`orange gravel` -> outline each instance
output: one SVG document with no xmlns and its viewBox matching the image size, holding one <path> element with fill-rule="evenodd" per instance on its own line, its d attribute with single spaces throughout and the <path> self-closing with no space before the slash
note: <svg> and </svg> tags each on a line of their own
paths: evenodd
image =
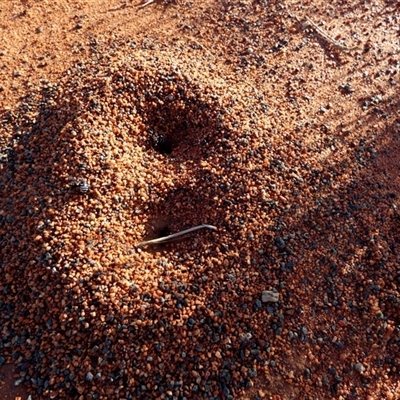
<svg viewBox="0 0 400 400">
<path fill-rule="evenodd" d="M 156 1 L 142 8 L 130 1 L 9 1 L 1 6 L 0 83 L 0 374 L 5 378 L 0 393 L 1 398 L 62 399 L 399 399 L 400 319 L 400 250 L 399 211 L 400 181 L 399 14 L 394 2 L 276 2 L 242 0 L 193 2 Z M 203 224 L 214 225 L 218 230 L 198 230 L 167 244 L 140 246 L 136 244 Z"/>
</svg>

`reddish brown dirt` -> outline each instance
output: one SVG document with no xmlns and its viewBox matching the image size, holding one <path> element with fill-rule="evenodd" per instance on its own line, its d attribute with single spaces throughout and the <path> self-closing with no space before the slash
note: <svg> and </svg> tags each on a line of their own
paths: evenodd
<svg viewBox="0 0 400 400">
<path fill-rule="evenodd" d="M 7 0 L 0 4 L 0 226 L 1 248 L 0 279 L 0 354 L 6 365 L 0 366 L 0 399 L 97 399 L 130 398 L 345 399 L 400 399 L 400 196 L 400 35 L 400 17 L 396 1 L 273 1 L 255 0 L 155 1 L 142 9 L 136 1 L 98 0 Z M 135 249 L 136 242 L 203 223 L 217 225 L 218 232 L 199 232 L 185 240 L 159 247 Z M 277 290 L 281 296 L 279 303 L 260 303 L 263 290 Z M 14 381 L 25 379 L 17 388 Z"/>
<path fill-rule="evenodd" d="M 13 383 L 20 377 L 19 372 L 15 366 L 8 364 L 10 365 L 3 365 L 0 369 L 1 380 L 0 387 L 0 398 L 3 400 L 24 400 L 28 399 L 29 393 L 34 393 L 33 391 L 28 389 L 24 384 L 17 386 Z"/>
</svg>

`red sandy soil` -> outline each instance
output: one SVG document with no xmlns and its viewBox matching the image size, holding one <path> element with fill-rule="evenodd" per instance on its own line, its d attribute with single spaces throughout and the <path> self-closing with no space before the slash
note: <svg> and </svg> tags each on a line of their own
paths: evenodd
<svg viewBox="0 0 400 400">
<path fill-rule="evenodd" d="M 0 266 L 1 345 L 0 400 L 63 398 L 102 399 L 128 398 L 129 389 L 142 398 L 332 399 L 400 399 L 400 230 L 400 96 L 400 15 L 397 1 L 278 1 L 253 0 L 155 1 L 142 8 L 137 1 L 100 0 L 7 0 L 0 3 L 0 59 L 1 211 L 2 260 Z M 116 364 L 137 358 L 137 370 L 126 369 L 120 384 L 90 377 L 91 372 L 112 373 L 112 365 L 94 366 L 90 351 L 110 312 L 120 323 L 137 324 L 139 314 L 156 324 L 165 317 L 177 323 L 160 354 L 153 352 L 154 340 L 164 340 L 164 335 L 140 326 L 133 337 L 110 326 L 107 336 L 115 339 Z M 43 151 L 36 161 L 38 175 L 76 191 L 40 193 L 48 202 L 47 208 L 36 209 L 24 151 L 39 148 Z M 217 225 L 218 232 L 199 232 L 188 239 L 161 247 L 136 249 L 135 243 L 203 223 Z M 93 261 L 56 282 L 46 271 L 63 267 L 61 261 L 41 265 L 38 254 L 44 249 L 59 260 L 89 257 Z M 195 289 L 194 293 L 171 295 L 184 308 L 178 311 L 161 303 L 172 294 L 158 284 L 163 280 L 171 285 L 176 281 Z M 85 328 L 76 314 L 62 311 L 69 298 L 60 293 L 60 285 L 78 291 L 87 307 L 79 311 Z M 84 154 L 94 173 L 81 181 L 68 181 L 75 171 L 69 166 Z M 206 325 L 185 330 L 190 318 L 223 327 L 220 343 L 208 342 Z M 115 234 L 107 245 L 101 233 L 98 209 L 100 202 Z M 170 371 L 185 382 L 186 388 L 159 389 Z M 132 215 L 122 206 L 119 219 L 111 212 L 116 194 L 137 214 Z M 81 355 L 68 361 L 61 345 L 82 346 Z M 280 303 L 261 303 L 263 290 L 279 291 Z M 136 304 L 125 289 L 133 280 L 140 286 Z M 86 218 L 94 233 L 88 246 L 80 220 Z M 196 121 L 187 128 L 187 136 L 175 135 L 185 117 Z M 93 304 L 100 299 L 98 289 L 102 284 L 111 294 L 97 309 Z M 98 139 L 91 127 L 111 131 L 115 139 Z M 48 218 L 54 222 L 51 234 L 34 231 Z M 94 161 L 104 149 L 109 157 L 103 172 Z M 24 195 L 34 211 L 20 220 Z M 39 110 L 40 96 L 50 103 L 50 116 Z M 19 138 L 34 127 L 37 136 L 28 143 Z M 104 282 L 95 281 L 95 265 L 102 265 Z M 203 352 L 199 357 L 190 354 L 189 339 Z M 5 155 L 10 147 L 15 153 L 16 170 Z M 15 387 L 14 382 L 28 374 L 34 379 Z M 121 268 L 122 260 L 132 259 L 132 271 Z M 42 350 L 46 355 L 38 365 L 31 359 Z M 76 371 L 70 382 L 62 374 L 61 369 Z M 52 139 L 60 133 L 69 139 L 56 145 Z M 136 341 L 141 343 L 128 354 L 123 349 Z M 158 271 L 160 261 L 168 271 L 167 278 Z M 90 291 L 79 287 L 90 276 Z M 98 114 L 90 108 L 94 103 L 104 106 Z M 124 118 L 134 107 L 142 113 Z M 166 125 L 163 135 L 151 131 Z M 155 304 L 142 299 L 149 293 Z M 138 169 L 130 175 L 134 158 Z M 126 301 L 133 300 L 132 309 L 127 310 Z M 82 112 L 75 123 L 74 110 Z M 138 197 L 129 197 L 134 186 Z M 37 379 L 45 375 L 46 386 Z M 220 375 L 229 369 L 229 379 Z M 68 328 L 76 332 L 68 339 Z M 163 77 L 174 76 L 170 84 Z"/>
</svg>

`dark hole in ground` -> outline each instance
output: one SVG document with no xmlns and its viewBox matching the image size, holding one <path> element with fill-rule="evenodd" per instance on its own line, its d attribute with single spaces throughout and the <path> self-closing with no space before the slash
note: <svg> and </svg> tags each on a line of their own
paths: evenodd
<svg viewBox="0 0 400 400">
<path fill-rule="evenodd" d="M 157 152 L 164 155 L 170 155 L 172 152 L 175 146 L 174 147 L 175 144 L 170 136 L 165 136 L 167 135 L 160 134 L 154 131 L 150 131 L 150 140 L 152 148 Z"/>
<path fill-rule="evenodd" d="M 175 77 L 176 89 L 171 93 L 170 83 L 164 82 L 162 78 L 158 77 L 157 85 L 152 84 L 145 87 L 144 101 L 137 107 L 138 113 L 141 117 L 146 128 L 146 138 L 149 149 L 165 156 L 170 156 L 180 162 L 190 161 L 196 163 L 215 152 L 215 148 L 220 138 L 220 133 L 222 125 L 222 113 L 217 102 L 204 102 L 203 97 L 207 89 L 203 88 L 201 94 L 186 81 L 179 77 Z"/>
<path fill-rule="evenodd" d="M 167 226 L 165 226 L 161 228 L 158 232 L 158 233 L 157 237 L 159 238 L 163 237 L 168 236 L 173 233 L 172 232 L 171 229 Z"/>
</svg>

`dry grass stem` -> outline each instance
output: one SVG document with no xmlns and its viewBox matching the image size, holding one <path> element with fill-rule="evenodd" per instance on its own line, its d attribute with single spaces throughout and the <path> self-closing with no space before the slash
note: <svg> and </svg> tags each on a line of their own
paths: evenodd
<svg viewBox="0 0 400 400">
<path fill-rule="evenodd" d="M 297 18 L 304 28 L 310 27 L 324 39 L 328 42 L 336 49 L 342 51 L 350 51 L 358 49 L 358 46 L 350 47 L 348 47 L 340 43 L 323 30 L 316 24 L 306 16 L 305 17 L 306 22 L 302 22 Z"/>
<path fill-rule="evenodd" d="M 142 242 L 136 245 L 138 248 L 146 245 L 155 244 L 159 244 L 168 242 L 177 238 L 200 229 L 205 229 L 216 230 L 218 229 L 214 226 L 205 224 L 201 224 L 203 225 L 196 226 L 176 233 L 163 237 L 155 239 Z"/>
<path fill-rule="evenodd" d="M 148 1 L 144 3 L 139 5 L 138 8 L 140 9 L 145 7 L 155 2 L 155 0 L 148 0 Z"/>
</svg>

